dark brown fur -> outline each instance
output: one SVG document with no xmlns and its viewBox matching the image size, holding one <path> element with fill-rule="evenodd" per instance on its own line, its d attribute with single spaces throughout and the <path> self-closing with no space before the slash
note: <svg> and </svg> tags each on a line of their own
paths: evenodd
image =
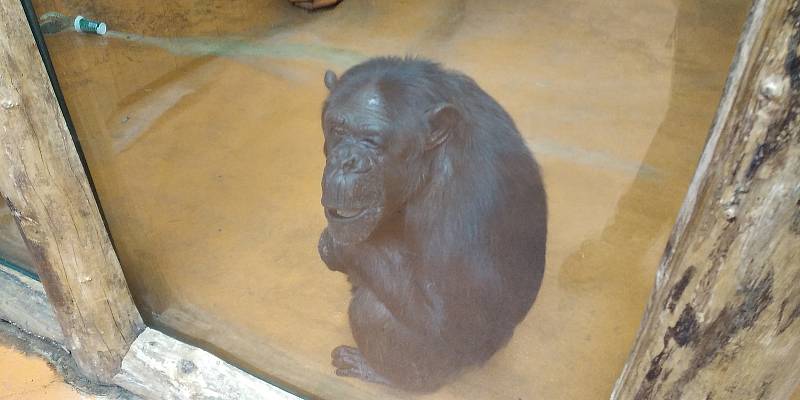
<svg viewBox="0 0 800 400">
<path fill-rule="evenodd" d="M 332 352 L 337 374 L 383 383 L 413 391 L 434 391 L 465 368 L 483 363 L 508 342 L 517 324 L 525 317 L 539 290 L 544 269 L 547 228 L 546 198 L 538 166 L 507 112 L 469 77 L 419 59 L 377 58 L 351 68 L 339 79 L 329 71 L 325 80 L 331 91 L 322 111 L 327 162 L 323 177 L 323 203 L 329 223 L 320 240 L 320 256 L 331 269 L 347 274 L 354 287 L 349 312 L 352 331 L 358 348 L 341 346 Z"/>
</svg>

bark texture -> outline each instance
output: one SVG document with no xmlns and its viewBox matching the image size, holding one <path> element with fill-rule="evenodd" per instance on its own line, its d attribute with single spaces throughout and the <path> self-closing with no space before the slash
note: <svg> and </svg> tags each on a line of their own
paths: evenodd
<svg viewBox="0 0 800 400">
<path fill-rule="evenodd" d="M 785 0 L 756 0 L 740 43 L 710 136 L 659 268 L 655 286 L 631 354 L 610 398 L 616 399 L 787 399 L 800 381 L 800 196 L 800 60 L 797 53 L 800 42 L 800 1 Z"/>
<path fill-rule="evenodd" d="M 106 383 L 111 381 L 129 347 L 144 326 L 132 299 L 91 190 L 81 162 L 63 117 L 19 1 L 3 0 L 0 4 L 0 190 L 18 225 L 28 248 L 32 255 L 50 301 L 66 338 L 66 344 L 83 373 L 90 379 Z"/>
</svg>

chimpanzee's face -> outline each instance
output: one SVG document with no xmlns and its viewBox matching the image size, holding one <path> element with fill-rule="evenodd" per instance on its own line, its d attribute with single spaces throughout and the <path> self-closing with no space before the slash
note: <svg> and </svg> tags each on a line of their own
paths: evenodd
<svg viewBox="0 0 800 400">
<path fill-rule="evenodd" d="M 323 112 L 326 163 L 322 183 L 322 203 L 328 223 L 329 232 L 338 243 L 351 244 L 364 241 L 375 231 L 388 216 L 402 209 L 415 183 L 423 173 L 421 157 L 424 145 L 421 130 L 426 129 L 426 125 L 421 123 L 408 124 L 409 120 L 424 121 L 423 115 L 415 118 L 399 118 L 393 115 L 398 108 L 389 108 L 377 89 L 369 85 L 355 91 L 332 96 Z"/>
</svg>

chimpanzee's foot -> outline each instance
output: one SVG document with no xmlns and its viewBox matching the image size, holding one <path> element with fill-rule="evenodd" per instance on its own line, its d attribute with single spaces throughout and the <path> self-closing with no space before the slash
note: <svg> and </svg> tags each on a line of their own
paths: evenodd
<svg viewBox="0 0 800 400">
<path fill-rule="evenodd" d="M 369 382 L 390 385 L 390 382 L 371 368 L 357 348 L 342 345 L 335 348 L 332 352 L 332 363 L 336 370 L 336 374 L 339 376 L 358 378 Z"/>
</svg>

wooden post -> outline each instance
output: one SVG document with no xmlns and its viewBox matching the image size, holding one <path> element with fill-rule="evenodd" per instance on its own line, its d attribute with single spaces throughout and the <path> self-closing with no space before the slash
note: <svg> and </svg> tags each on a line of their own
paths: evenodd
<svg viewBox="0 0 800 400">
<path fill-rule="evenodd" d="M 659 268 L 656 281 L 634 348 L 610 398 L 618 399 L 787 399 L 800 381 L 800 59 L 798 55 L 800 40 L 800 0 L 756 0 L 740 44 L 710 136 Z"/>
<path fill-rule="evenodd" d="M 110 383 L 131 344 L 145 327 L 133 302 L 116 256 L 101 218 L 81 162 L 63 117 L 25 17 L 20 0 L 2 0 L 0 4 L 0 191 L 11 209 L 27 245 L 33 256 L 48 297 L 53 306 L 66 339 L 66 344 L 83 373 L 89 378 L 99 382 Z"/>
</svg>

